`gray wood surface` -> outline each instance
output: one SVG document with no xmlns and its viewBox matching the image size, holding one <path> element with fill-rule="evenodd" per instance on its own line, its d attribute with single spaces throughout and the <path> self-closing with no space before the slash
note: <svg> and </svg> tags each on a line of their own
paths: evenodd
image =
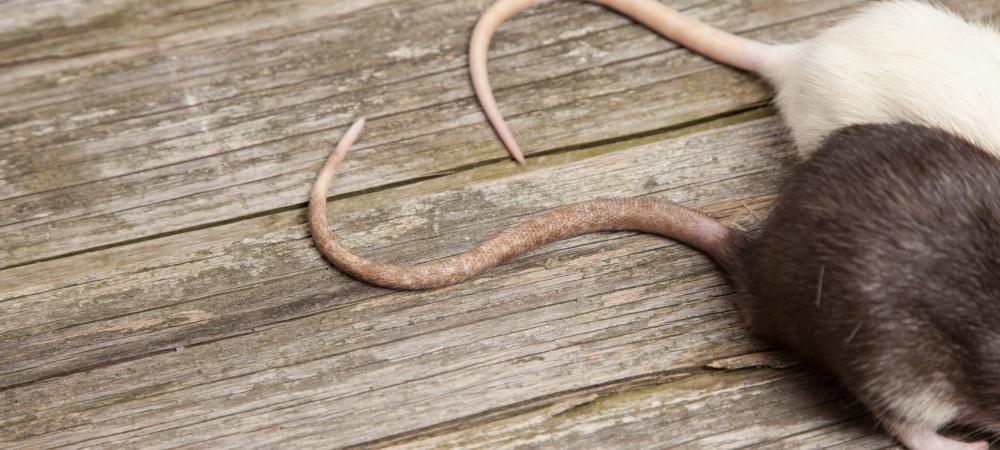
<svg viewBox="0 0 1000 450">
<path fill-rule="evenodd" d="M 744 333 L 726 280 L 706 257 L 672 241 L 629 233 L 594 234 L 550 245 L 458 286 L 430 292 L 394 292 L 358 283 L 332 269 L 312 246 L 305 224 L 304 204 L 315 172 L 346 126 L 359 115 L 369 117 L 368 130 L 335 181 L 329 206 L 334 229 L 356 252 L 396 262 L 417 262 L 452 254 L 530 216 L 570 202 L 609 196 L 655 196 L 678 201 L 750 230 L 766 215 L 782 178 L 798 161 L 762 82 L 705 60 L 600 7 L 568 0 L 540 5 L 513 19 L 500 30 L 491 52 L 491 74 L 499 101 L 530 158 L 525 168 L 510 163 L 472 98 L 465 60 L 468 35 L 486 0 L 251 1 L 13 0 L 0 6 L 0 270 L 0 447 L 379 447 L 882 448 L 894 445 L 834 383 Z M 860 0 L 676 0 L 671 5 L 726 29 L 769 42 L 805 38 L 856 10 Z M 968 17 L 989 18 L 1000 13 L 993 0 L 961 0 L 949 4 Z"/>
</svg>

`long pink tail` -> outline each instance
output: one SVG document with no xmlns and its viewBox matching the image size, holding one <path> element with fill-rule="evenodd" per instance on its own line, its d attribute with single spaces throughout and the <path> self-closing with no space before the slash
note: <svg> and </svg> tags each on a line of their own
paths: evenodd
<svg viewBox="0 0 1000 450">
<path fill-rule="evenodd" d="M 667 38 L 696 52 L 720 62 L 744 70 L 759 73 L 772 55 L 772 47 L 760 42 L 740 37 L 718 29 L 685 15 L 654 0 L 586 0 L 611 8 L 657 32 Z M 493 35 L 499 26 L 512 15 L 544 0 L 499 0 L 489 7 L 479 20 L 473 32 L 469 54 L 470 70 L 476 94 L 489 121 L 513 158 L 521 163 L 525 162 L 523 154 L 501 114 L 489 84 L 487 65 L 487 53 Z"/>
<path fill-rule="evenodd" d="M 670 202 L 637 198 L 601 199 L 583 202 L 556 209 L 520 224 L 460 254 L 411 266 L 402 266 L 374 261 L 357 255 L 339 242 L 327 223 L 326 197 L 337 167 L 344 158 L 347 151 L 362 132 L 365 119 L 359 119 L 345 134 L 321 170 L 311 192 L 308 215 L 312 234 L 317 247 L 338 269 L 368 283 L 392 288 L 409 290 L 428 289 L 451 285 L 473 277 L 514 257 L 551 242 L 570 237 L 597 231 L 630 230 L 657 234 L 681 241 L 708 254 L 729 271 L 735 266 L 734 256 L 730 254 L 730 244 L 734 236 L 740 233 L 705 215 Z"/>
</svg>

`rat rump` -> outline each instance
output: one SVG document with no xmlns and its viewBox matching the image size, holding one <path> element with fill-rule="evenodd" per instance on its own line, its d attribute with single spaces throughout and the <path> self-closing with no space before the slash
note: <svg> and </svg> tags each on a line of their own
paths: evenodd
<svg viewBox="0 0 1000 450">
<path fill-rule="evenodd" d="M 737 308 L 750 332 L 789 348 L 806 360 L 833 373 L 896 436 L 911 449 L 985 448 L 984 443 L 966 444 L 941 437 L 936 431 L 949 423 L 1000 433 L 1000 160 L 974 144 L 945 131 L 911 124 L 849 126 L 830 135 L 813 155 L 799 165 L 781 191 L 777 204 L 758 235 L 731 228 L 705 215 L 670 202 L 651 199 L 599 199 L 559 208 L 523 223 L 461 254 L 412 266 L 388 264 L 358 256 L 341 244 L 327 225 L 325 197 L 338 165 L 364 125 L 359 120 L 347 133 L 322 169 L 312 192 L 309 209 L 310 226 L 318 248 L 338 269 L 369 283 L 400 289 L 428 289 L 457 283 L 548 242 L 584 233 L 606 230 L 638 230 L 679 240 L 710 255 L 730 275 L 737 292 Z"/>
<path fill-rule="evenodd" d="M 782 190 L 782 194 L 759 237 L 737 242 L 739 267 L 731 274 L 740 293 L 738 305 L 747 327 L 755 334 L 782 345 L 830 371 L 902 441 L 913 449 L 953 447 L 933 432 L 949 422 L 1000 433 L 1000 161 L 974 145 L 943 131 L 912 125 L 850 126 L 831 135 L 814 155 L 799 166 Z"/>
</svg>

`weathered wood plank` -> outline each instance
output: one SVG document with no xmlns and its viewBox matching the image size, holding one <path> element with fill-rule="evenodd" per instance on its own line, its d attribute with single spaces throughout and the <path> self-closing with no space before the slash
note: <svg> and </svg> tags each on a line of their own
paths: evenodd
<svg viewBox="0 0 1000 450">
<path fill-rule="evenodd" d="M 2 362 L 0 402 L 11 406 L 0 413 L 0 442 L 31 446 L 73 445 L 90 447 L 199 445 L 216 447 L 353 445 L 394 439 L 438 425 L 488 415 L 525 411 L 523 404 L 548 407 L 545 398 L 654 373 L 695 381 L 708 361 L 767 348 L 747 338 L 730 303 L 730 288 L 709 261 L 685 247 L 653 237 L 618 233 L 587 236 L 554 245 L 460 286 L 427 293 L 390 292 L 356 283 L 327 268 L 308 241 L 301 211 L 292 211 L 3 271 L 0 282 L 14 286 L 16 295 L 4 297 L 0 352 Z M 753 227 L 755 220 L 747 208 L 765 209 L 783 172 L 795 160 L 778 119 L 771 117 L 690 135 L 612 151 L 575 162 L 560 160 L 574 154 L 553 155 L 554 165 L 513 176 L 488 165 L 477 169 L 468 187 L 440 193 L 441 178 L 414 193 L 407 187 L 347 198 L 331 205 L 336 229 L 361 253 L 410 262 L 440 256 L 468 247 L 470 237 L 481 237 L 552 206 L 603 195 L 658 195 L 699 206 L 715 215 Z M 808 416 L 809 409 L 775 421 L 753 414 L 733 421 L 770 425 L 769 438 L 787 439 L 831 421 Z M 709 443 L 735 447 L 756 443 L 736 426 L 727 434 L 691 419 L 683 428 Z M 653 416 L 644 432 L 680 436 L 680 430 L 653 426 L 665 416 Z M 819 416 L 850 420 L 859 414 L 819 406 Z M 846 430 L 844 439 L 871 435 L 871 429 L 861 426 Z M 724 402 L 727 394 L 717 391 L 700 402 Z M 47 277 L 71 284 L 51 290 Z M 44 317 L 27 313 L 44 304 Z M 122 257 L 120 264 L 99 264 Z M 788 392 L 789 403 L 801 399 Z"/>
<path fill-rule="evenodd" d="M 325 267 L 307 239 L 300 210 L 227 225 L 219 230 L 207 229 L 111 251 L 0 271 L 0 281 L 8 288 L 0 295 L 5 307 L 0 313 L 0 331 L 5 333 L 31 325 L 47 325 L 30 333 L 51 339 L 59 329 L 106 317 L 133 313 L 181 299 L 211 294 L 214 290 L 237 291 L 242 286 L 255 285 L 266 279 Z M 636 173 L 614 174 L 614 181 L 601 181 L 581 190 L 577 185 L 604 178 L 608 167 L 587 165 L 571 171 L 558 164 L 540 172 L 558 171 L 566 186 L 552 187 L 531 172 L 521 175 L 535 181 L 522 183 L 525 191 L 512 196 L 513 191 L 489 195 L 452 193 L 445 207 L 421 204 L 422 200 L 408 200 L 409 206 L 398 205 L 400 195 L 414 195 L 414 186 L 396 189 L 396 195 L 380 192 L 336 202 L 337 217 L 342 217 L 343 224 L 370 235 L 366 228 L 377 227 L 378 246 L 400 258 L 422 259 L 452 253 L 476 237 L 475 230 L 467 231 L 469 221 L 494 230 L 502 223 L 510 225 L 521 220 L 524 215 L 576 200 L 626 193 L 614 189 L 636 189 L 630 184 L 642 182 L 650 184 L 642 189 L 655 189 L 662 182 L 671 185 L 694 183 L 699 187 L 749 165 L 764 171 L 775 151 L 762 148 L 778 141 L 782 132 L 773 119 L 768 119 L 768 129 L 758 130 L 747 124 L 734 126 L 749 129 L 743 134 L 760 135 L 747 139 L 759 155 L 735 160 L 746 149 L 736 153 L 726 147 L 750 145 L 720 130 L 670 143 L 672 156 L 660 154 L 655 146 L 641 157 L 643 161 L 660 158 L 660 165 L 650 165 Z M 484 178 L 510 176 L 505 170 L 485 166 L 474 171 Z M 413 229 L 422 231 L 415 243 L 394 242 L 398 233 Z M 288 244 L 297 248 L 294 264 L 276 263 L 271 256 L 288 254 Z M 57 348 L 47 347 L 26 360 L 38 364 L 37 356 L 59 357 Z M 448 242 L 426 241 L 450 226 L 455 227 Z M 102 299 L 91 308 L 79 308 L 82 294 Z M 268 246 L 258 249 L 253 236 L 268 236 L 260 244 L 281 243 L 280 249 Z M 631 148 L 623 157 L 629 167 L 640 150 Z M 29 344 L 8 333 L 1 335 L 11 344 Z M 64 319 L 57 322 L 32 312 L 37 309 Z M 150 274 L 157 273 L 168 283 L 151 284 Z M 699 146 L 713 146 L 714 151 L 690 152 Z M 460 175 L 458 185 L 476 181 Z M 255 251 L 243 255 L 246 240 Z M 780 167 L 770 167 L 767 173 L 773 178 Z M 587 174 L 588 167 L 601 167 L 600 172 Z M 444 180 L 424 189 L 440 189 Z M 245 270 L 256 275 L 263 280 L 247 278 Z M 488 231 L 478 230 L 480 238 L 490 235 Z M 689 199 L 707 200 L 693 194 Z M 697 167 L 702 163 L 716 167 Z M 82 332 L 78 327 L 70 336 Z M 715 161 L 728 161 L 730 166 Z"/>
<path fill-rule="evenodd" d="M 209 229 L 149 242 L 145 245 L 0 271 L 4 286 L 10 286 L 3 294 L 5 308 L 0 323 L 4 332 L 28 325 L 45 324 L 50 318 L 26 314 L 42 305 L 48 314 L 73 316 L 35 331 L 48 339 L 56 329 L 101 318 L 112 308 L 115 315 L 141 311 L 160 302 L 172 303 L 181 298 L 211 294 L 203 289 L 213 285 L 225 292 L 261 282 L 244 275 L 244 269 L 263 279 L 307 270 L 316 271 L 319 257 L 306 238 L 300 210 L 229 225 L 219 230 Z M 362 231 L 370 227 L 377 227 L 378 244 L 399 257 L 424 258 L 447 254 L 465 246 L 475 230 L 467 232 L 467 220 L 495 230 L 499 223 L 481 223 L 484 217 L 506 218 L 504 224 L 513 224 L 527 214 L 576 199 L 615 194 L 614 186 L 627 186 L 644 172 L 628 175 L 618 175 L 614 183 L 602 181 L 584 190 L 571 187 L 554 188 L 537 182 L 524 184 L 525 191 L 506 201 L 497 193 L 486 205 L 478 194 L 452 194 L 446 208 L 426 205 L 405 206 L 405 211 L 387 210 L 385 204 L 401 201 L 397 196 L 413 194 L 413 187 L 400 188 L 394 197 L 382 192 L 336 202 L 338 218 L 353 208 L 355 215 L 343 217 L 344 225 Z M 718 153 L 692 154 L 681 145 L 703 145 L 722 131 L 717 131 L 674 147 L 674 157 L 665 159 L 660 169 L 650 166 L 644 171 L 670 169 L 661 175 L 650 177 L 648 189 L 656 187 L 661 177 L 672 183 L 697 183 L 700 187 L 713 177 L 726 176 L 732 169 L 718 164 L 714 169 L 691 167 L 714 158 L 731 161 L 733 168 L 755 163 L 759 167 L 774 161 L 757 156 L 750 162 L 733 160 L 737 154 L 722 148 L 728 144 L 719 144 Z M 258 247 L 253 237 L 267 236 L 260 244 L 280 243 L 297 247 L 296 264 L 273 264 L 272 256 L 288 254 L 288 248 Z M 398 233 L 392 220 L 405 229 L 421 230 L 417 246 L 394 241 Z M 559 179 L 569 180 L 574 172 L 581 177 L 574 185 L 603 175 L 585 173 L 586 168 L 569 172 L 557 166 L 543 171 L 561 171 Z M 80 309 L 81 294 L 108 296 L 95 308 Z M 450 243 L 424 240 L 441 232 L 446 223 L 455 228 Z M 487 177 L 504 176 L 506 172 L 484 167 L 476 171 Z M 764 134 L 757 139 L 775 139 L 781 128 L 769 128 L 766 132 L 750 131 Z M 170 284 L 150 284 L 151 273 L 160 273 Z M 244 240 L 255 250 L 249 254 L 238 253 Z M 684 172 L 688 168 L 706 174 L 707 179 Z M 642 160 L 665 157 L 654 153 L 647 153 Z M 559 195 L 567 189 L 576 189 L 566 199 Z M 49 347 L 40 353 L 46 354 L 57 349 Z M 764 153 L 763 142 L 756 149 Z M 431 216 L 418 219 L 414 214 Z M 185 283 L 174 280 L 180 275 Z M 490 213 L 488 208 L 501 208 Z M 490 233 L 480 230 L 483 237 Z M 164 272 L 155 271 L 162 265 Z"/>
<path fill-rule="evenodd" d="M 701 373 L 660 384 L 616 394 L 602 395 L 584 392 L 573 398 L 522 414 L 454 432 L 400 443 L 395 447 L 408 449 L 481 448 L 674 448 L 699 449 L 748 448 L 828 449 L 837 447 L 874 449 L 894 446 L 890 438 L 879 432 L 864 410 L 844 396 L 843 392 L 823 378 L 802 370 L 755 369 L 746 371 Z"/>
<path fill-rule="evenodd" d="M 479 10 L 469 3 L 404 4 L 415 17 L 414 27 L 396 27 L 391 8 L 333 22 L 338 25 L 273 41 L 252 42 L 247 48 L 214 47 L 199 56 L 180 60 L 200 71 L 218 61 L 258 61 L 261 66 L 235 67 L 224 65 L 221 74 L 182 82 L 169 79 L 176 63 L 169 59 L 131 71 L 126 69 L 87 81 L 98 83 L 108 77 L 149 77 L 148 73 L 164 73 L 152 88 L 88 97 L 97 109 L 84 108 L 84 124 L 34 137 L 35 129 L 73 124 L 82 105 L 70 101 L 39 112 L 32 126 L 17 128 L 10 137 L 16 150 L 4 156 L 11 174 L 4 183 L 9 198 L 0 201 L 0 216 L 5 217 L 0 258 L 7 266 L 300 205 L 317 166 L 346 123 L 362 113 L 377 117 L 346 171 L 349 178 L 337 188 L 339 193 L 382 186 L 498 159 L 504 155 L 470 95 L 463 58 L 468 33 L 459 27 L 444 36 L 433 31 L 441 17 L 455 23 L 471 23 Z M 498 40 L 519 43 L 507 58 L 499 51 L 493 65 L 503 104 L 525 145 L 535 153 L 643 133 L 762 103 L 769 93 L 758 81 L 708 62 L 670 44 L 600 8 L 550 4 L 541 14 L 516 21 Z M 806 2 L 783 8 L 754 8 L 754 2 L 719 2 L 692 9 L 692 13 L 714 22 L 738 23 L 756 37 L 781 39 L 813 32 L 836 17 L 816 14 L 854 1 Z M 360 30 L 379 25 L 397 30 L 380 39 L 359 39 Z M 411 58 L 398 52 L 424 46 L 435 52 Z M 146 115 L 142 109 L 161 104 L 171 105 L 161 114 Z M 593 23 L 597 32 L 580 36 L 577 23 Z M 94 117 L 112 109 L 135 119 Z M 298 55 L 298 59 L 267 57 L 260 54 Z M 545 27 L 552 38 L 530 36 Z M 422 41 L 420 36 L 435 36 L 434 47 Z M 307 68 L 285 75 L 284 66 Z M 539 25 L 566 22 L 558 27 Z"/>
</svg>

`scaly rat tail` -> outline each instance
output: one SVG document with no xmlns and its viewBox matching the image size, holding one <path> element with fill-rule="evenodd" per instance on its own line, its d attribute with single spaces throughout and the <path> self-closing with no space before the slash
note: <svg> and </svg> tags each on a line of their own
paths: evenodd
<svg viewBox="0 0 1000 450">
<path fill-rule="evenodd" d="M 327 259 L 339 269 L 364 282 L 390 288 L 410 290 L 430 289 L 451 285 L 473 277 L 514 257 L 551 242 L 570 237 L 598 231 L 628 230 L 652 233 L 681 241 L 710 255 L 725 269 L 731 271 L 736 265 L 731 244 L 742 232 L 731 228 L 706 215 L 670 202 L 638 198 L 596 199 L 555 209 L 518 225 L 460 254 L 411 266 L 402 266 L 374 261 L 357 255 L 342 245 L 330 229 L 327 221 L 326 196 L 337 168 L 349 148 L 360 135 L 364 125 L 364 118 L 354 123 L 338 144 L 319 173 L 311 193 L 308 211 L 311 232 L 317 246 Z"/>
<path fill-rule="evenodd" d="M 654 0 L 587 0 L 610 8 L 644 25 L 671 40 L 707 57 L 734 67 L 764 75 L 765 67 L 775 56 L 774 47 L 760 42 L 740 37 L 713 27 L 681 13 Z M 493 35 L 499 26 L 509 17 L 543 0 L 499 0 L 490 6 L 483 14 L 476 25 L 470 42 L 469 61 L 475 92 L 489 121 L 513 158 L 520 163 L 524 162 L 523 153 L 501 114 L 489 84 L 487 64 L 487 53 Z"/>
</svg>

